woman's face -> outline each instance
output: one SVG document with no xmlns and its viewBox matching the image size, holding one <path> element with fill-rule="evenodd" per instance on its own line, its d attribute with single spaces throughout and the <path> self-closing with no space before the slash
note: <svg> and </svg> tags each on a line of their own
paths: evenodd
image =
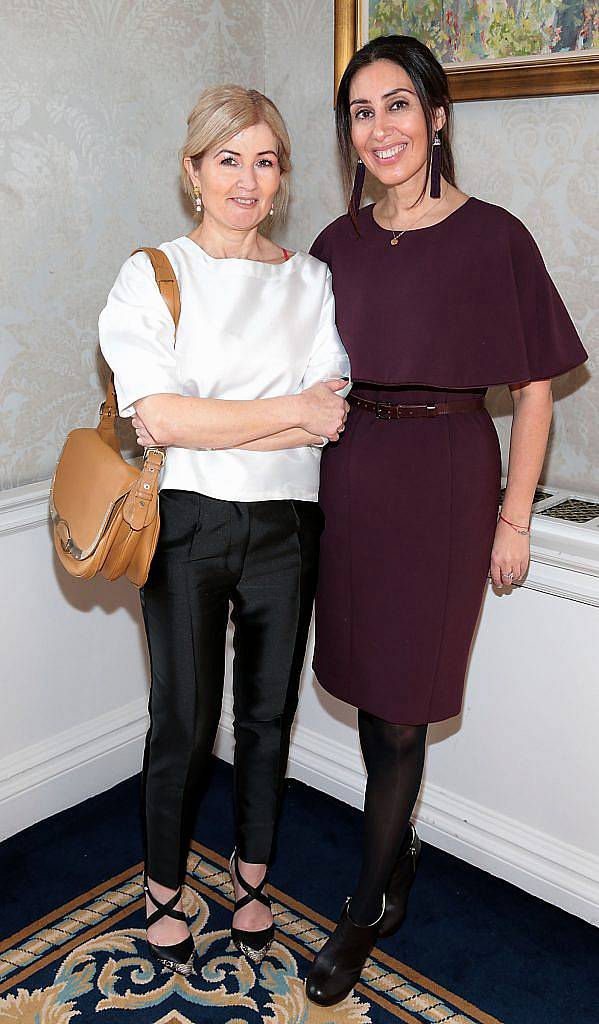
<svg viewBox="0 0 599 1024">
<path fill-rule="evenodd" d="M 357 71 L 350 84 L 350 111 L 352 130 L 352 141 L 357 153 L 369 171 L 386 186 L 399 185 L 425 174 L 428 161 L 427 125 L 423 109 L 410 78 L 405 70 L 390 60 L 379 60 Z M 438 115 L 436 127 L 441 128 L 445 119 L 442 109 Z"/>
<path fill-rule="evenodd" d="M 232 137 L 223 145 L 207 150 L 203 157 L 198 171 L 193 171 L 190 160 L 186 165 L 193 183 L 200 186 L 205 214 L 228 227 L 244 231 L 251 230 L 261 223 L 269 213 L 280 182 L 281 172 L 277 156 L 278 143 L 274 134 L 266 124 L 260 123 L 244 130 Z"/>
</svg>

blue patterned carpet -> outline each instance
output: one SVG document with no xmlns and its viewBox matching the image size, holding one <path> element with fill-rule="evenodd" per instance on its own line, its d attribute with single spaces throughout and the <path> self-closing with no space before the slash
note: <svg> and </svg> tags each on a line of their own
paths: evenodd
<svg viewBox="0 0 599 1024">
<path fill-rule="evenodd" d="M 351 1021 L 376 1024 L 393 1019 L 470 1024 L 494 1020 L 381 951 L 375 951 L 364 972 L 364 981 L 344 1003 L 327 1010 L 306 1003 L 302 981 L 308 962 L 325 940 L 333 924 L 278 890 L 271 890 L 279 939 L 257 971 L 230 944 L 229 929 L 232 889 L 225 859 L 195 843 L 188 861 L 186 908 L 196 943 L 198 964 L 195 975 L 188 980 L 156 969 L 146 956 L 144 943 L 143 884 L 140 864 L 84 894 L 12 937 L 1 952 L 0 1021 L 68 1023 L 76 1015 L 86 1020 L 101 1012 L 107 1024 L 129 1021 L 188 1024 L 194 1021 L 293 1024 Z"/>
<path fill-rule="evenodd" d="M 189 859 L 185 899 L 198 953 L 196 974 L 188 980 L 157 972 L 145 954 L 137 779 L 41 823 L 1 845 L 0 1024 L 65 1024 L 90 1021 L 97 1012 L 107 1024 L 353 1024 L 382 1024 L 397 1019 L 415 1024 L 557 1024 L 599 1021 L 594 982 L 599 968 L 599 938 L 597 930 L 431 848 L 425 849 L 408 920 L 398 935 L 375 950 L 359 987 L 342 1005 L 326 1010 L 305 1001 L 302 983 L 309 963 L 334 924 L 325 915 L 336 916 L 355 872 L 361 815 L 352 809 L 297 783 L 291 783 L 282 823 L 278 856 L 270 877 L 278 940 L 258 970 L 239 956 L 228 938 L 232 891 L 225 858 L 231 847 L 230 767 L 216 761 L 211 785 L 201 806 L 196 833 L 207 845 L 194 841 Z"/>
</svg>

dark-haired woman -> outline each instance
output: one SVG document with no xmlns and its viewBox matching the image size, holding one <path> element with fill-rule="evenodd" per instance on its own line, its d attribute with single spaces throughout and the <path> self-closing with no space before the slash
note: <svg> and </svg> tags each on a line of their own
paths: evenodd
<svg viewBox="0 0 599 1024">
<path fill-rule="evenodd" d="M 552 410 L 551 379 L 582 363 L 587 356 L 527 228 L 505 210 L 464 194 L 456 187 L 450 139 L 451 110 L 444 70 L 425 46 L 411 37 L 391 36 L 374 39 L 353 57 L 341 80 L 337 105 L 337 136 L 350 182 L 356 155 L 359 161 L 349 212 L 324 229 L 311 250 L 332 269 L 338 329 L 351 360 L 354 389 L 349 401 L 353 406 L 344 437 L 324 458 L 320 495 L 326 517 L 317 600 L 315 672 L 323 688 L 357 707 L 361 746 L 368 775 L 364 813 L 364 846 L 361 873 L 336 929 L 315 960 L 306 982 L 309 998 L 325 1006 L 342 1000 L 352 989 L 377 938 L 394 933 L 403 920 L 421 845 L 410 819 L 421 781 L 428 724 L 455 716 L 460 710 L 467 659 L 488 573 L 498 588 L 521 581 L 529 562 L 529 523 L 533 496 L 544 458 Z M 497 436 L 483 401 L 488 385 L 509 385 L 514 409 L 507 487 L 500 516 L 497 520 L 501 466 Z M 366 167 L 386 189 L 383 200 L 359 210 L 361 181 Z"/>
</svg>

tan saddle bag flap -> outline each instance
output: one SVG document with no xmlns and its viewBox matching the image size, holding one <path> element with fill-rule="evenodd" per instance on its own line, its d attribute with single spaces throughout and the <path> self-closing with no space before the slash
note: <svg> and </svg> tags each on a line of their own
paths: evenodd
<svg viewBox="0 0 599 1024">
<path fill-rule="evenodd" d="M 142 468 L 132 465 L 123 458 L 116 429 L 117 406 L 113 375 L 110 377 L 97 428 L 81 428 L 71 431 L 67 437 L 57 464 L 51 487 L 50 505 L 55 547 L 61 563 L 72 576 L 87 579 L 100 573 L 112 581 L 125 574 L 138 588 L 146 582 L 159 533 L 158 484 L 160 471 L 167 456 L 162 448 L 145 448 Z M 173 268 L 162 250 L 144 249 L 152 261 L 157 282 L 177 327 L 180 310 L 179 292 Z"/>
</svg>

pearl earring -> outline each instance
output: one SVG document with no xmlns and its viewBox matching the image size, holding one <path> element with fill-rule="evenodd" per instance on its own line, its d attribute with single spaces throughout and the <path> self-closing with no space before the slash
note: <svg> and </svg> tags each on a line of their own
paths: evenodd
<svg viewBox="0 0 599 1024">
<path fill-rule="evenodd" d="M 274 201 L 269 212 L 270 217 L 274 216 Z"/>
<path fill-rule="evenodd" d="M 195 198 L 195 206 L 196 214 L 200 214 L 202 210 L 202 203 L 201 192 L 200 187 L 196 185 L 193 189 L 194 194 Z"/>
</svg>

